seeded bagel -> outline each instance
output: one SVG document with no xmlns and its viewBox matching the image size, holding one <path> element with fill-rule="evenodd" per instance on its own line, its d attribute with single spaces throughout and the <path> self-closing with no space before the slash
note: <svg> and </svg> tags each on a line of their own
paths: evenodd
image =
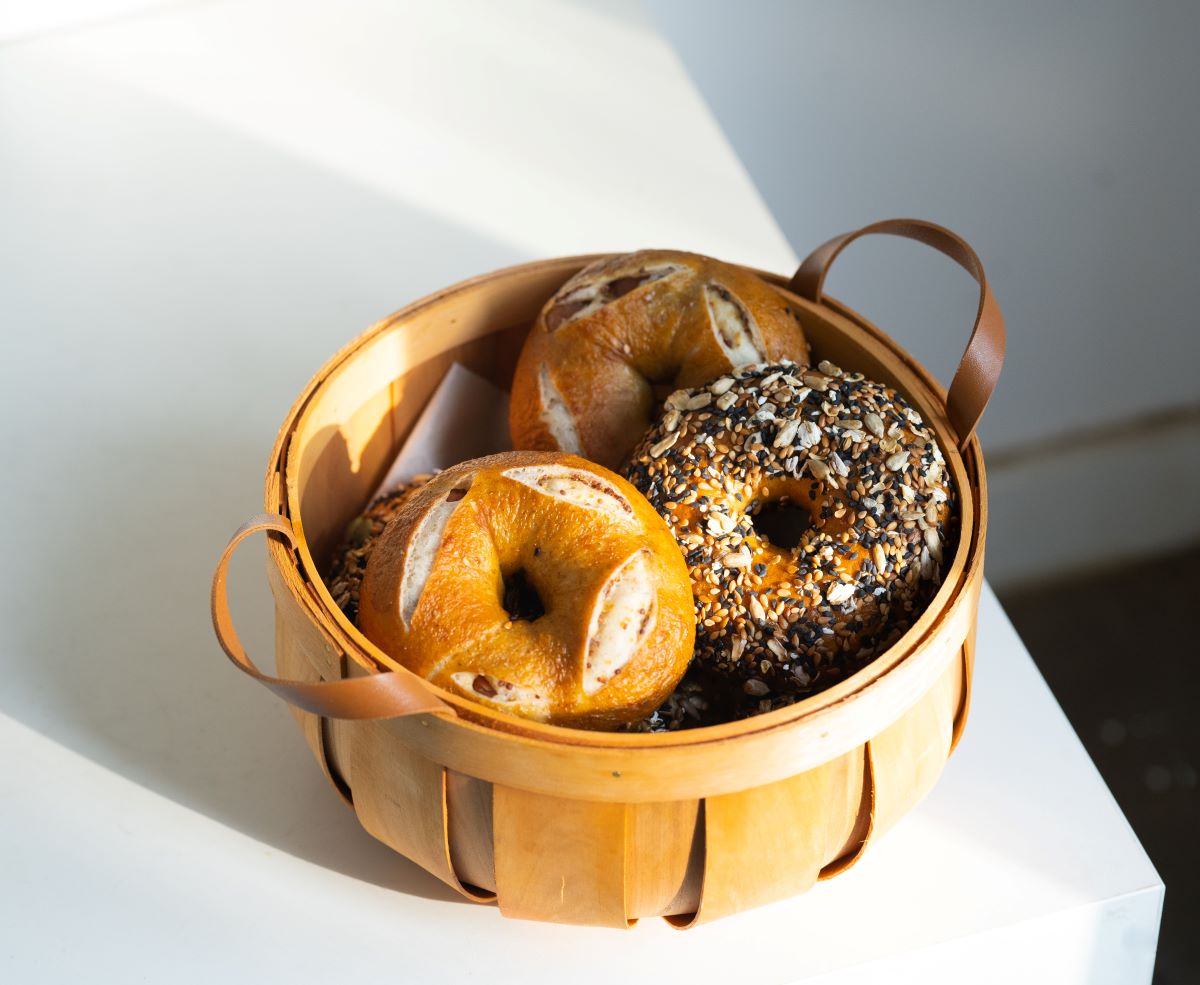
<svg viewBox="0 0 1200 985">
<path fill-rule="evenodd" d="M 328 581 L 330 592 L 338 606 L 352 623 L 357 623 L 360 589 L 369 556 L 385 527 L 397 514 L 410 493 L 428 481 L 431 475 L 418 475 L 410 482 L 376 498 L 361 515 L 349 524 L 342 541 L 335 552 Z"/>
<path fill-rule="evenodd" d="M 743 695 L 741 713 L 778 707 L 833 684 L 866 664 L 912 623 L 926 594 L 936 585 L 952 531 L 953 492 L 942 453 L 923 419 L 892 389 L 823 361 L 815 370 L 790 363 L 757 367 L 670 395 L 661 420 L 641 441 L 626 474 L 667 521 L 686 555 L 695 596 L 697 668 L 729 679 Z"/>
<path fill-rule="evenodd" d="M 687 669 L 694 643 L 692 598 L 686 565 L 667 526 L 641 495 L 621 477 L 576 456 L 553 453 L 509 452 L 467 462 L 445 471 L 408 497 L 371 552 L 361 589 L 358 624 L 368 638 L 403 665 L 437 685 L 491 707 L 535 720 L 589 728 L 612 728 L 644 718 L 668 697 Z"/>
<path fill-rule="evenodd" d="M 779 359 L 806 360 L 808 349 L 800 322 L 779 293 L 748 271 L 703 256 L 680 252 L 647 250 L 601 260 L 576 274 L 547 302 L 526 340 L 514 378 L 510 406 L 510 429 L 516 448 L 574 452 L 613 469 L 620 466 L 650 424 L 656 408 L 655 388 L 692 387 L 748 364 Z"/>
</svg>

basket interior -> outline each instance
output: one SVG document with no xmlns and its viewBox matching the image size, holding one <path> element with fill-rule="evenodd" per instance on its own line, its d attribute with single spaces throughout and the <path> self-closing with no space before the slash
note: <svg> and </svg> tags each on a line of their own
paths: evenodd
<svg viewBox="0 0 1200 985">
<path fill-rule="evenodd" d="M 507 390 L 527 329 L 552 291 L 591 258 L 568 258 L 496 272 L 426 299 L 384 320 L 333 359 L 314 379 L 285 428 L 278 451 L 282 461 L 284 507 L 301 537 L 301 559 L 329 622 L 352 644 L 346 651 L 368 669 L 395 665 L 347 622 L 322 583 L 347 524 L 364 509 L 436 386 L 456 360 Z M 914 405 L 937 434 L 957 488 L 961 522 L 959 544 L 944 570 L 944 583 L 929 608 L 944 604 L 963 569 L 974 513 L 971 485 L 944 412 L 944 394 L 916 362 L 875 328 L 854 322 L 828 306 L 817 306 L 784 292 L 803 322 L 816 361 L 822 358 L 894 387 Z M 920 621 L 886 653 L 851 678 L 814 697 L 755 719 L 763 726 L 804 706 L 826 705 L 881 673 L 929 629 Z M 529 724 L 536 731 L 577 732 L 559 727 Z M 476 718 L 479 705 L 461 710 Z M 455 707 L 466 703 L 451 695 L 447 698 Z M 688 730 L 692 737 L 716 727 Z M 782 292 L 781 279 L 766 275 Z"/>
</svg>

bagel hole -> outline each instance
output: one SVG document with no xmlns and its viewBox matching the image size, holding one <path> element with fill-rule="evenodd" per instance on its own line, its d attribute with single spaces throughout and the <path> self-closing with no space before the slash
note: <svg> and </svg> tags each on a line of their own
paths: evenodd
<svg viewBox="0 0 1200 985">
<path fill-rule="evenodd" d="M 656 406 L 660 407 L 672 393 L 679 389 L 672 380 L 667 380 L 659 381 L 651 380 L 649 381 Z"/>
<path fill-rule="evenodd" d="M 539 594 L 523 568 L 506 575 L 503 580 L 502 605 L 511 621 L 535 621 L 545 614 L 545 606 Z"/>
<path fill-rule="evenodd" d="M 791 550 L 798 546 L 803 536 L 813 525 L 809 510 L 784 498 L 766 503 L 751 519 L 757 533 L 777 548 Z"/>
</svg>

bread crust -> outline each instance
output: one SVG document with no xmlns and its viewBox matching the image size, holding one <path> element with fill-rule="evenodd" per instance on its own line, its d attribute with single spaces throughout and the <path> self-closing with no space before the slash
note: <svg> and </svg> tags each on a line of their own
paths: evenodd
<svg viewBox="0 0 1200 985">
<path fill-rule="evenodd" d="M 467 462 L 444 471 L 407 499 L 371 553 L 360 592 L 359 624 L 366 636 L 406 667 L 439 686 L 516 715 L 575 727 L 610 728 L 643 718 L 664 701 L 681 678 L 691 658 L 695 631 L 690 583 L 684 559 L 666 525 L 641 494 L 621 477 L 577 456 L 539 452 L 509 452 Z M 533 588 L 544 611 L 538 618 L 514 618 L 505 608 L 505 584 L 521 577 Z"/>
<path fill-rule="evenodd" d="M 657 405 L 656 392 L 696 386 L 746 365 L 788 359 L 805 364 L 810 352 L 798 317 L 779 293 L 749 271 L 700 255 L 676 251 L 646 250 L 601 260 L 576 274 L 547 302 L 527 338 L 514 377 L 510 407 L 510 429 L 517 448 L 572 451 L 611 468 L 619 468 L 649 425 Z"/>
</svg>

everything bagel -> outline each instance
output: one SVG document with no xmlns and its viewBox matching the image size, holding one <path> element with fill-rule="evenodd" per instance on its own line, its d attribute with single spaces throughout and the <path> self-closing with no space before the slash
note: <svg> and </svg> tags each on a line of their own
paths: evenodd
<svg viewBox="0 0 1200 985">
<path fill-rule="evenodd" d="M 438 685 L 489 706 L 541 721 L 591 728 L 610 728 L 643 718 L 667 697 L 684 673 L 693 651 L 694 627 L 691 592 L 686 566 L 670 531 L 644 498 L 622 478 L 574 455 L 512 451 L 471 461 L 446 470 L 408 497 L 371 552 L 360 592 L 359 624 L 366 636 L 407 668 Z"/>
<path fill-rule="evenodd" d="M 865 664 L 913 622 L 923 593 L 937 583 L 952 516 L 952 489 L 942 453 L 920 416 L 893 390 L 823 361 L 815 370 L 788 363 L 754 368 L 669 397 L 663 418 L 638 447 L 626 474 L 667 520 L 687 556 L 696 603 L 698 669 L 741 683 L 743 713 L 781 706 L 835 683 Z M 790 540 L 767 520 L 782 509 L 796 525 Z"/>
<path fill-rule="evenodd" d="M 611 468 L 619 467 L 650 424 L 656 408 L 655 388 L 693 387 L 748 364 L 784 359 L 806 362 L 809 351 L 798 318 L 778 293 L 749 271 L 692 253 L 647 250 L 601 260 L 576 274 L 548 301 L 525 341 L 513 382 L 509 424 L 516 447 L 577 453 Z"/>
</svg>

